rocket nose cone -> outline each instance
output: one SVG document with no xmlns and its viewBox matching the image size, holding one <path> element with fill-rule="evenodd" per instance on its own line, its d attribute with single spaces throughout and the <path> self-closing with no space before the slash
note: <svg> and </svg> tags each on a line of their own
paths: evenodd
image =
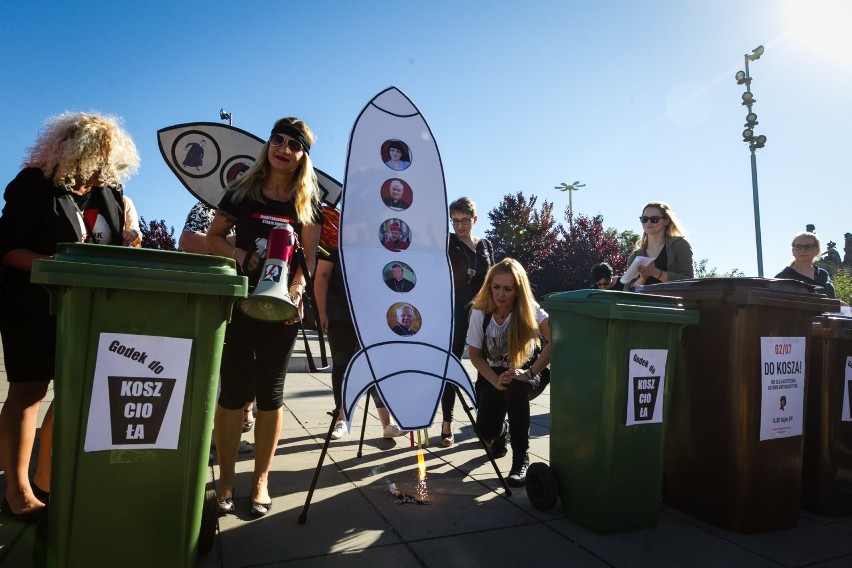
<svg viewBox="0 0 852 568">
<path fill-rule="evenodd" d="M 395 87 L 390 87 L 377 95 L 372 102 L 375 106 L 389 113 L 400 116 L 410 116 L 419 114 L 419 112 L 412 102 L 399 90 Z"/>
</svg>

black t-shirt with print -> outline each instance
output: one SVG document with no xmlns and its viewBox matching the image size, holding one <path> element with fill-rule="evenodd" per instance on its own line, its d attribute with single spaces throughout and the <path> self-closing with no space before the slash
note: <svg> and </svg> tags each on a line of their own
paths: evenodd
<svg viewBox="0 0 852 568">
<path fill-rule="evenodd" d="M 271 229 L 283 226 L 288 223 L 292 226 L 296 235 L 301 239 L 302 223 L 298 220 L 296 210 L 292 201 L 283 202 L 267 199 L 263 203 L 249 198 L 244 198 L 238 205 L 232 202 L 233 192 L 227 192 L 219 204 L 218 209 L 227 215 L 235 219 L 236 246 L 241 249 L 254 252 L 259 256 L 261 269 L 266 259 L 266 252 L 267 240 Z M 318 225 L 322 223 L 322 215 L 320 205 L 314 202 L 314 217 Z M 248 275 L 251 289 L 257 284 L 260 274 L 260 269 Z M 295 267 L 291 264 L 288 282 L 292 279 Z"/>
</svg>

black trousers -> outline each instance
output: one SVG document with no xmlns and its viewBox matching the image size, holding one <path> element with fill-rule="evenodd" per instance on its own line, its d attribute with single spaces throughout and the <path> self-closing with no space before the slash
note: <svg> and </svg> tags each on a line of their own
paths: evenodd
<svg viewBox="0 0 852 568">
<path fill-rule="evenodd" d="M 231 321 L 227 326 L 222 358 L 219 403 L 223 408 L 233 410 L 242 409 L 252 396 L 256 396 L 258 409 L 265 411 L 277 410 L 283 406 L 283 393 L 286 374 L 299 328 L 299 325 L 285 325 L 280 322 L 266 322 L 257 320 L 243 314 L 236 305 L 232 311 Z"/>
<path fill-rule="evenodd" d="M 465 306 L 456 306 L 454 313 L 454 332 L 451 352 L 461 361 L 464 351 L 469 323 L 469 309 Z M 456 397 L 456 390 L 455 386 L 449 383 L 445 383 L 441 401 L 443 420 L 445 422 L 453 422 L 453 413 Z"/>
<path fill-rule="evenodd" d="M 340 408 L 342 404 L 342 388 L 345 371 L 350 361 L 360 348 L 360 344 L 352 321 L 329 321 L 327 332 L 332 361 L 332 369 L 331 376 L 335 410 Z M 385 404 L 377 393 L 375 388 L 371 388 L 370 393 L 377 409 L 385 408 Z"/>
<path fill-rule="evenodd" d="M 530 411 L 530 400 L 536 397 L 547 385 L 541 385 L 540 375 L 528 382 L 513 380 L 505 391 L 499 391 L 486 379 L 479 374 L 475 385 L 478 401 L 478 411 L 476 423 L 477 430 L 482 438 L 488 441 L 496 439 L 501 434 L 503 421 L 508 417 L 512 451 L 515 457 L 526 453 L 529 447 Z M 491 367 L 499 375 L 507 369 L 499 367 Z"/>
</svg>

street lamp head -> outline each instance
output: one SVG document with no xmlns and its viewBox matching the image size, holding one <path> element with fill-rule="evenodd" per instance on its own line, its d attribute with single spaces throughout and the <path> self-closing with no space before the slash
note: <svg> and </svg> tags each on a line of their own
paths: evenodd
<svg viewBox="0 0 852 568">
<path fill-rule="evenodd" d="M 760 135 L 755 139 L 754 144 L 755 148 L 762 148 L 764 147 L 767 140 L 766 136 L 764 135 Z"/>
<path fill-rule="evenodd" d="M 751 79 L 746 77 L 746 75 L 744 71 L 741 70 L 736 73 L 735 78 L 737 82 L 737 84 L 744 85 L 742 84 L 749 85 L 751 81 Z"/>
<path fill-rule="evenodd" d="M 749 61 L 755 61 L 759 59 L 763 55 L 764 51 L 764 46 L 760 45 L 753 50 L 751 55 L 745 55 Z"/>
<path fill-rule="evenodd" d="M 231 114 L 225 111 L 223 110 L 225 109 L 220 109 L 220 119 L 223 120 L 228 120 L 231 118 Z"/>
<path fill-rule="evenodd" d="M 754 137 L 754 133 L 752 129 L 748 128 L 742 132 L 743 139 L 746 143 L 747 142 L 751 141 Z"/>
<path fill-rule="evenodd" d="M 749 106 L 753 105 L 756 101 L 756 100 L 753 95 L 750 91 L 746 91 L 742 96 L 742 105 Z"/>
<path fill-rule="evenodd" d="M 757 116 L 755 113 L 751 112 L 747 114 L 746 119 L 746 123 L 743 125 L 749 128 L 752 128 L 758 124 L 759 124 L 757 120 Z"/>
</svg>

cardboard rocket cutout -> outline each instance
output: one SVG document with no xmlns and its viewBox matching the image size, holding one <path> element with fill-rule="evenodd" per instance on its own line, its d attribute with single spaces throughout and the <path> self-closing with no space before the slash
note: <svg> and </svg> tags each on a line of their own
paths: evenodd
<svg viewBox="0 0 852 568">
<path fill-rule="evenodd" d="M 440 155 L 429 127 L 414 104 L 398 89 L 390 87 L 373 98 L 358 116 L 350 138 L 340 224 L 340 255 L 355 328 L 362 348 L 349 363 L 343 383 L 343 406 L 349 422 L 357 400 L 375 385 L 394 418 L 406 431 L 430 427 L 445 387 L 459 386 L 473 402 L 475 397 L 472 383 L 460 361 L 451 353 L 453 326 L 453 292 L 451 267 L 447 253 L 448 232 L 446 191 Z"/>
<path fill-rule="evenodd" d="M 216 208 L 224 195 L 228 184 L 248 170 L 253 164 L 264 143 L 263 139 L 233 126 L 207 122 L 197 122 L 166 127 L 158 131 L 158 143 L 163 158 L 190 193 L 209 206 Z M 343 185 L 315 167 L 323 208 L 324 218 L 322 244 L 327 247 L 337 248 L 337 225 L 338 215 L 335 208 L 340 200 Z"/>
</svg>

